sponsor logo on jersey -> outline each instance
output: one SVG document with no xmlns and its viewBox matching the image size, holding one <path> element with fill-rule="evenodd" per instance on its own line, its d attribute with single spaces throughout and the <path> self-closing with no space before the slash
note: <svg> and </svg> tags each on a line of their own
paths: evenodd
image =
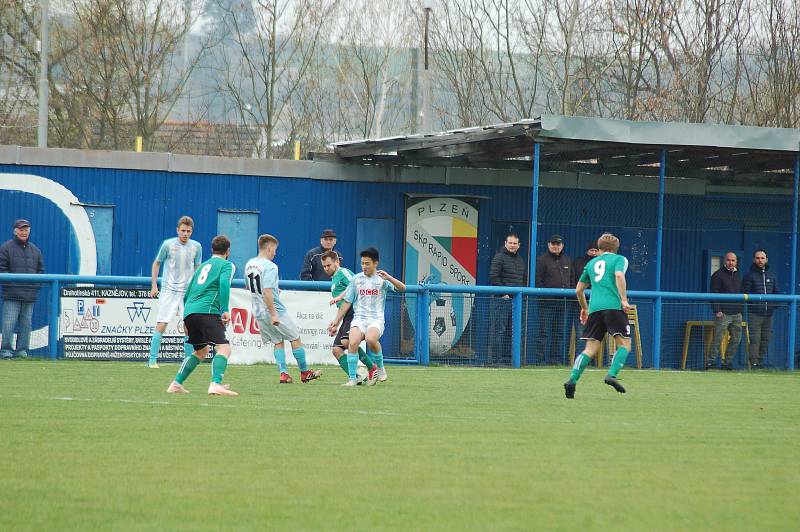
<svg viewBox="0 0 800 532">
<path fill-rule="evenodd" d="M 362 296 L 375 296 L 379 295 L 379 290 L 375 288 L 371 288 L 373 289 L 360 289 L 359 291 L 359 295 Z"/>
</svg>

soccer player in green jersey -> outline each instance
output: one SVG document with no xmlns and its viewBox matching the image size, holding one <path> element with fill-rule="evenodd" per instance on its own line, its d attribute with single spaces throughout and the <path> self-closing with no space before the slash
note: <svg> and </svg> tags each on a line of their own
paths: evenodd
<svg viewBox="0 0 800 532">
<path fill-rule="evenodd" d="M 617 348 L 604 382 L 620 393 L 625 393 L 625 388 L 618 382 L 617 377 L 626 360 L 630 350 L 630 327 L 626 312 L 629 307 L 626 291 L 625 273 L 628 266 L 628 260 L 623 256 L 617 254 L 620 244 L 619 239 L 611 233 L 604 233 L 598 240 L 599 255 L 587 263 L 576 287 L 576 294 L 581 307 L 580 320 L 585 327 L 582 339 L 586 341 L 583 352 L 576 358 L 568 381 L 564 383 L 565 394 L 568 399 L 574 398 L 577 383 L 589 361 L 599 353 L 606 333 L 613 337 Z M 587 304 L 585 289 L 591 287 L 591 301 Z"/>
<path fill-rule="evenodd" d="M 321 254 L 321 261 L 324 272 L 331 278 L 331 292 L 332 298 L 328 304 L 341 307 L 346 289 L 354 275 L 349 269 L 341 267 L 339 255 L 333 249 Z M 349 332 L 353 316 L 352 307 L 345 315 L 333 342 L 332 351 L 344 373 L 349 375 L 347 360 L 345 352 L 348 348 Z M 376 381 L 374 374 L 378 369 L 376 365 L 363 349 L 359 346 L 358 353 L 358 359 L 366 366 L 368 373 L 365 378 L 358 379 L 359 384 L 366 382 L 373 385 Z"/>
<path fill-rule="evenodd" d="M 167 393 L 189 393 L 182 384 L 207 355 L 211 345 L 215 346 L 215 355 L 212 362 L 212 379 L 208 389 L 208 395 L 238 396 L 238 393 L 221 384 L 231 351 L 225 328 L 230 319 L 229 310 L 230 287 L 235 268 L 227 259 L 230 254 L 230 240 L 225 236 L 220 235 L 213 238 L 211 245 L 212 249 L 212 257 L 200 265 L 199 269 L 193 275 L 184 295 L 184 323 L 189 342 L 194 348 L 193 354 L 185 358 L 174 380 L 167 389 Z"/>
</svg>

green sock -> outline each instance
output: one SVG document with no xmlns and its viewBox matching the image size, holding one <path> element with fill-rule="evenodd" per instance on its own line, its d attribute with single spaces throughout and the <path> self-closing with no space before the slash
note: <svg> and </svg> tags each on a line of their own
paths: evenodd
<svg viewBox="0 0 800 532">
<path fill-rule="evenodd" d="M 576 359 L 570 374 L 570 382 L 577 383 L 586 367 L 589 363 L 590 357 L 584 353 L 581 353 Z"/>
<path fill-rule="evenodd" d="M 151 341 L 149 359 L 149 363 L 156 363 L 157 359 L 160 348 L 163 333 L 155 332 L 152 336 Z"/>
<path fill-rule="evenodd" d="M 345 373 L 349 375 L 348 365 L 347 358 L 346 354 L 341 355 L 337 360 L 340 366 Z"/>
<path fill-rule="evenodd" d="M 624 365 L 629 354 L 629 351 L 624 346 L 620 346 L 616 352 L 613 357 L 612 363 L 609 369 L 608 374 L 610 376 L 616 378 L 619 372 Z"/>
<path fill-rule="evenodd" d="M 221 384 L 228 361 L 227 358 L 218 354 L 213 357 L 212 363 L 212 381 L 217 384 Z"/>
<path fill-rule="evenodd" d="M 183 362 L 180 367 L 174 380 L 180 384 L 182 384 L 200 363 L 202 361 L 193 354 L 191 356 L 185 357 Z"/>
<path fill-rule="evenodd" d="M 373 371 L 372 370 L 375 365 L 372 359 L 363 349 L 364 348 L 359 347 L 358 354 L 359 352 L 359 358 L 365 365 L 369 371 Z"/>
</svg>

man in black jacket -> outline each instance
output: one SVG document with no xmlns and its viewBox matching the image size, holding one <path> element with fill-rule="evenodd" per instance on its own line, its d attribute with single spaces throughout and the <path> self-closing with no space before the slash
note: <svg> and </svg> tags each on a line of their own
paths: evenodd
<svg viewBox="0 0 800 532">
<path fill-rule="evenodd" d="M 0 349 L 0 358 L 8 359 L 16 356 L 22 358 L 27 357 L 32 326 L 32 310 L 38 294 L 39 286 L 35 284 L 9 283 L 3 285 L 2 330 L 2 345 Z M 14 273 L 39 274 L 44 272 L 44 263 L 41 251 L 29 241 L 30 235 L 30 222 L 21 218 L 13 224 L 14 238 L 5 242 L 0 248 L 0 273 Z M 12 340 L 15 328 L 17 329 L 16 354 L 12 350 Z"/>
<path fill-rule="evenodd" d="M 525 286 L 526 268 L 525 259 L 519 255 L 520 241 L 518 235 L 511 233 L 506 236 L 503 249 L 497 252 L 491 262 L 489 284 L 493 286 Z M 521 330 L 513 333 L 511 321 L 511 297 L 506 294 L 492 299 L 491 306 L 492 337 L 496 340 L 491 343 L 486 363 L 509 363 L 511 358 L 511 334 L 521 334 Z"/>
<path fill-rule="evenodd" d="M 726 350 L 722 357 L 723 369 L 733 370 L 733 359 L 737 353 L 741 338 L 742 310 L 742 303 L 730 301 L 713 301 L 712 306 L 715 316 L 715 325 L 713 342 L 705 358 L 705 368 L 709 369 L 713 367 L 720 352 L 721 343 L 725 332 L 729 331 L 730 337 Z M 714 273 L 711 278 L 711 293 L 741 294 L 741 280 L 737 269 L 738 259 L 735 253 L 729 251 L 725 254 L 723 266 Z"/>
<path fill-rule="evenodd" d="M 553 364 L 563 364 L 566 359 L 566 332 L 568 327 L 566 309 L 568 302 L 566 298 L 554 297 L 547 297 L 538 299 L 538 309 L 537 348 L 536 352 L 537 362 Z M 571 258 L 564 252 L 564 242 L 562 236 L 555 233 L 548 241 L 548 252 L 538 257 L 536 263 L 535 286 L 539 288 L 553 288 L 574 289 L 576 281 Z"/>
<path fill-rule="evenodd" d="M 768 346 L 772 332 L 772 319 L 775 308 L 774 303 L 762 302 L 750 302 L 748 306 L 748 323 L 750 339 L 749 360 L 752 369 L 757 369 L 761 367 L 762 361 L 768 354 Z M 764 249 L 757 249 L 753 255 L 753 263 L 749 271 L 742 280 L 742 292 L 749 294 L 775 294 L 779 293 L 776 275 L 769 270 L 767 254 Z"/>
<path fill-rule="evenodd" d="M 335 249 L 336 239 L 336 233 L 331 229 L 326 229 L 322 231 L 320 242 L 320 246 L 310 249 L 305 255 L 300 275 L 300 280 L 326 281 L 330 281 L 331 278 L 326 274 L 322 266 L 321 259 L 322 254 L 330 250 L 335 251 L 341 260 L 341 253 Z"/>
</svg>

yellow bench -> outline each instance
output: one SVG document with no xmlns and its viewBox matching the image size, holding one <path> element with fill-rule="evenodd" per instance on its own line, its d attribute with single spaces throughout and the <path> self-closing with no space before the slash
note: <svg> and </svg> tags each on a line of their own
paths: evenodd
<svg viewBox="0 0 800 532">
<path fill-rule="evenodd" d="M 704 343 L 705 351 L 709 350 L 713 341 L 715 322 L 714 320 L 703 320 L 699 321 L 686 321 L 682 355 L 681 369 L 685 369 L 687 360 L 692 327 L 702 327 L 704 332 Z M 730 332 L 726 329 L 721 342 L 720 349 L 720 355 L 724 361 L 726 349 L 729 341 Z M 742 321 L 741 326 L 745 334 L 746 350 L 749 350 L 750 339 L 748 325 L 746 321 Z"/>
<path fill-rule="evenodd" d="M 626 312 L 631 329 L 633 343 L 632 348 L 635 348 L 636 354 L 637 368 L 641 370 L 642 364 L 642 348 L 637 306 L 632 304 Z M 598 368 L 602 368 L 603 364 L 605 345 L 608 344 L 608 350 L 609 354 L 615 351 L 613 339 L 606 335 L 605 341 L 601 343 L 599 352 L 595 359 Z M 574 361 L 577 341 L 575 328 L 572 327 L 569 346 L 570 352 L 570 365 L 574 364 Z"/>
</svg>

